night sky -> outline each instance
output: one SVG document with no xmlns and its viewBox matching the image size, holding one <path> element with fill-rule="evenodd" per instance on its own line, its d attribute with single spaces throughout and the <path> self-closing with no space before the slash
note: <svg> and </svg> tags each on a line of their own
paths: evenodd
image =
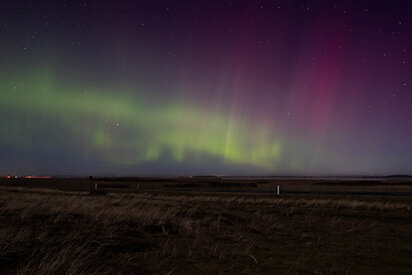
<svg viewBox="0 0 412 275">
<path fill-rule="evenodd" d="M 212 174 L 227 175 L 363 175 L 412 174 L 412 1 L 172 1 L 14 1 L 0 2 L 0 174 L 39 175 L 151 175 L 155 176 Z"/>
</svg>

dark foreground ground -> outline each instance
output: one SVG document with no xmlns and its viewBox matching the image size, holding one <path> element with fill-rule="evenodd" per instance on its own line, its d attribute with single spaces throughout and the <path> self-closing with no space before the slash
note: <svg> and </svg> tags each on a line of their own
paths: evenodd
<svg viewBox="0 0 412 275">
<path fill-rule="evenodd" d="M 54 274 L 111 273 L 166 274 L 199 273 L 204 274 L 227 273 L 237 274 L 244 273 L 361 274 L 412 274 L 412 200 L 410 196 L 383 196 L 301 195 L 238 192 L 234 190 L 272 190 L 279 182 L 253 180 L 244 182 L 231 181 L 223 187 L 217 180 L 204 179 L 163 181 L 108 180 L 31 180 L 0 181 L 0 272 L 7 274 Z M 344 184 L 340 181 L 305 182 L 291 181 L 282 183 L 283 189 L 306 190 L 342 190 L 402 192 L 410 192 L 410 185 L 399 182 Z M 93 189 L 98 182 L 98 190 Z"/>
</svg>

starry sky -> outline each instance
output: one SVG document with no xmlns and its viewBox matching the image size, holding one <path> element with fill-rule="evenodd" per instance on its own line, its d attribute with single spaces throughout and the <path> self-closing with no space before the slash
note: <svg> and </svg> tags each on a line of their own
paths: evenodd
<svg viewBox="0 0 412 275">
<path fill-rule="evenodd" d="M 292 1 L 155 1 L 10 1 L 0 2 L 0 174 L 39 175 L 106 175 L 115 176 L 148 175 L 156 176 L 213 174 L 228 175 L 363 175 L 412 174 L 412 1 Z"/>
</svg>

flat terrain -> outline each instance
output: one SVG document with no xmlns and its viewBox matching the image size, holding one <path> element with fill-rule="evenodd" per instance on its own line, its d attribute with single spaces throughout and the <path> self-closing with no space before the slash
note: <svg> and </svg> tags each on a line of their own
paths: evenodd
<svg viewBox="0 0 412 275">
<path fill-rule="evenodd" d="M 88 191 L 95 188 L 101 189 L 112 192 L 183 192 L 187 193 L 194 192 L 201 192 L 258 193 L 275 193 L 278 184 L 282 193 L 292 194 L 317 193 L 329 193 L 334 194 L 353 193 L 364 194 L 371 193 L 375 194 L 404 195 L 412 196 L 412 177 L 400 178 L 383 178 L 347 179 L 321 178 L 317 179 L 313 178 L 255 178 L 241 177 L 237 178 L 223 177 L 186 177 L 164 178 L 154 178 L 142 177 L 140 178 L 54 178 L 47 179 L 39 178 L 33 178 L 29 179 L 23 178 L 12 179 L 0 178 L 0 186 L 8 186 L 30 188 L 42 188 L 75 191 Z"/>
<path fill-rule="evenodd" d="M 0 272 L 7 274 L 78 274 L 85 273 L 136 274 L 227 273 L 237 274 L 241 273 L 346 274 L 412 274 L 412 199 L 408 194 L 411 190 L 410 182 L 393 180 L 381 182 L 311 180 L 307 181 L 292 180 L 286 181 L 259 179 L 242 180 L 226 179 L 223 187 L 222 180 L 205 178 L 191 179 L 147 179 L 0 179 Z M 256 190 L 274 191 L 277 184 L 281 184 L 284 191 L 395 192 L 404 194 L 398 196 L 287 194 L 260 193 Z"/>
</svg>

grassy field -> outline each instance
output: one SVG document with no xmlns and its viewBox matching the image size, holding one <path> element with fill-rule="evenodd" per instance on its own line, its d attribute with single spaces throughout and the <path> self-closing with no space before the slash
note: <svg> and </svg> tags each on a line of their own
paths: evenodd
<svg viewBox="0 0 412 275">
<path fill-rule="evenodd" d="M 275 192 L 277 184 L 281 186 L 281 192 L 323 192 L 327 191 L 336 192 L 385 192 L 408 193 L 412 196 L 412 178 L 405 178 L 369 179 L 363 180 L 355 179 L 351 180 L 337 179 L 293 179 L 271 178 L 237 178 L 201 177 L 178 177 L 174 178 L 73 178 L 27 179 L 23 178 L 13 179 L 0 178 L 0 186 L 5 186 L 31 188 L 42 188 L 63 190 L 70 191 L 87 191 L 94 188 L 95 183 L 101 189 L 109 190 L 113 192 L 162 192 L 190 192 L 201 192 L 226 191 L 230 192 L 237 191 L 246 191 L 255 192 L 268 191 Z"/>
<path fill-rule="evenodd" d="M 160 191 L 112 192 L 108 190 L 78 191 L 31 188 L 13 185 L 0 185 L 0 269 L 1 273 L 24 274 L 78 274 L 87 273 L 132 274 L 230 273 L 234 274 L 283 273 L 389 274 L 412 274 L 412 202 L 410 197 L 286 195 L 276 197 L 271 195 L 192 193 Z"/>
</svg>

